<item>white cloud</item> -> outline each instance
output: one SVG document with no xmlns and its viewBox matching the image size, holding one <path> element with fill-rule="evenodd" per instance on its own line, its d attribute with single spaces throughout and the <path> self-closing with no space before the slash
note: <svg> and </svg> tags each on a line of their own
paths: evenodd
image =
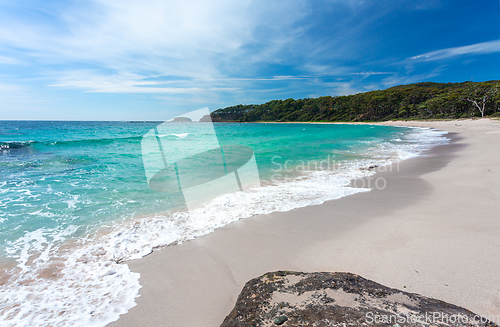
<svg viewBox="0 0 500 327">
<path fill-rule="evenodd" d="M 385 88 L 399 85 L 415 83 L 428 80 L 433 77 L 438 76 L 440 72 L 445 68 L 443 67 L 437 67 L 431 71 L 421 74 L 414 74 L 410 71 L 405 74 L 395 74 L 386 78 L 381 81 L 382 86 Z"/>
<path fill-rule="evenodd" d="M 147 93 L 170 94 L 201 94 L 206 91 L 209 92 L 217 91 L 234 92 L 243 89 L 251 91 L 253 85 L 268 82 L 307 80 L 315 79 L 315 76 L 275 76 L 268 78 L 201 78 L 197 79 L 187 78 L 171 80 L 165 80 L 162 75 L 152 76 L 130 73 L 104 74 L 91 70 L 75 70 L 54 75 L 53 78 L 59 82 L 48 85 L 52 87 L 64 87 L 85 90 L 89 92 L 108 93 Z"/>
<path fill-rule="evenodd" d="M 199 93 L 204 90 L 213 91 L 230 91 L 237 88 L 208 86 L 205 84 L 190 80 L 163 81 L 159 80 L 152 80 L 147 76 L 131 73 L 124 73 L 109 75 L 104 75 L 90 71 L 71 71 L 62 76 L 58 77 L 60 82 L 49 85 L 53 87 L 66 87 L 86 90 L 90 92 L 105 93 L 147 93 L 170 94 L 188 94 Z"/>
<path fill-rule="evenodd" d="M 0 54 L 0 64 L 17 65 L 23 64 L 24 63 L 20 60 L 14 58 L 2 56 Z"/>
<path fill-rule="evenodd" d="M 162 75 L 164 79 L 207 80 L 226 79 L 232 76 L 251 75 L 254 63 L 276 62 L 276 53 L 287 47 L 301 29 L 293 26 L 307 14 L 307 3 L 303 0 L 276 1 L 250 0 L 233 1 L 227 0 L 184 0 L 166 1 L 162 0 L 132 1 L 91 0 L 82 5 L 66 6 L 62 9 L 51 8 L 53 21 L 38 20 L 32 21 L 16 17 L 0 22 L 0 46 L 23 49 L 33 61 L 33 65 L 41 64 L 48 70 L 53 64 L 58 79 L 51 85 L 61 87 L 75 87 L 98 92 L 151 92 L 166 93 L 175 92 L 176 86 L 165 86 L 160 83 L 146 84 L 143 79 Z M 89 66 L 100 72 L 81 78 L 81 72 L 74 71 L 74 66 Z M 178 87 L 179 94 L 196 88 Z M 102 79 L 107 76 L 115 82 L 106 85 Z"/>
<path fill-rule="evenodd" d="M 470 54 L 488 54 L 498 52 L 500 52 L 500 40 L 493 40 L 495 41 L 484 42 L 466 46 L 444 49 L 430 52 L 409 58 L 409 59 L 414 60 L 432 61 L 435 60 L 447 59 L 463 55 Z"/>
<path fill-rule="evenodd" d="M 371 76 L 374 75 L 384 75 L 395 74 L 392 72 L 377 72 L 369 71 L 365 71 L 363 72 L 359 72 L 351 73 L 351 75 Z"/>
<path fill-rule="evenodd" d="M 367 89 L 362 89 L 355 86 L 354 86 L 352 82 L 330 82 L 332 83 L 327 83 L 327 84 L 332 91 L 332 95 L 338 96 L 342 96 L 355 94 L 363 92 L 367 91 L 365 90 Z"/>
</svg>

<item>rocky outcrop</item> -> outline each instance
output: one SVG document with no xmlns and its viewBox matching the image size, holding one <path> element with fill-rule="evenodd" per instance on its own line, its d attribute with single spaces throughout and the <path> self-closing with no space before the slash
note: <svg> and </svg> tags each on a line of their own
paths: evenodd
<svg viewBox="0 0 500 327">
<path fill-rule="evenodd" d="M 220 327 L 269 326 L 388 326 L 498 326 L 482 317 L 478 316 L 466 309 L 438 300 L 390 288 L 350 273 L 307 273 L 278 271 L 265 274 L 248 282 L 240 294 L 234 308 Z"/>
</svg>

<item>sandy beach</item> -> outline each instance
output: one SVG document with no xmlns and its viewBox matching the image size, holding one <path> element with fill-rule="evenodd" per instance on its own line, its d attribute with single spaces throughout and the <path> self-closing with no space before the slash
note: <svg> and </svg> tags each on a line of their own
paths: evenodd
<svg viewBox="0 0 500 327">
<path fill-rule="evenodd" d="M 219 326 L 231 310 L 242 287 L 249 280 L 270 271 L 283 270 L 310 272 L 314 271 L 351 272 L 387 286 L 435 298 L 461 306 L 481 315 L 500 315 L 500 183 L 500 121 L 485 119 L 473 120 L 422 122 L 385 122 L 390 125 L 431 127 L 449 132 L 450 144 L 436 147 L 420 157 L 382 168 L 372 179 L 383 178 L 387 187 L 356 194 L 315 206 L 258 216 L 238 221 L 192 241 L 158 250 L 144 258 L 127 263 L 133 271 L 141 274 L 140 297 L 136 298 L 137 305 L 110 326 Z"/>
</svg>

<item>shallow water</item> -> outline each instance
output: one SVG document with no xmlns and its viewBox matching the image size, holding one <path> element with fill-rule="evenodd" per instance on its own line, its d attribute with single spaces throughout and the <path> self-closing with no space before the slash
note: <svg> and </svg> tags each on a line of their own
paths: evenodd
<svg viewBox="0 0 500 327">
<path fill-rule="evenodd" d="M 371 165 L 385 165 L 419 155 L 429 147 L 447 142 L 442 132 L 425 129 L 361 125 L 301 124 L 213 124 L 221 145 L 238 145 L 251 148 L 254 153 L 262 186 L 241 192 L 225 194 L 201 204 L 198 208 L 187 211 L 183 196 L 153 191 L 148 187 L 141 150 L 141 141 L 144 135 L 160 123 L 98 122 L 46 122 L 0 121 L 0 258 L 2 262 L 1 277 L 0 322 L 14 326 L 70 325 L 75 326 L 102 326 L 116 319 L 134 305 L 134 299 L 140 287 L 137 274 L 130 272 L 127 265 L 118 263 L 144 256 L 156 247 L 176 244 L 208 233 L 231 222 L 255 215 L 317 204 L 369 189 L 348 188 L 350 180 L 373 173 L 365 168 Z M 189 123 L 179 123 L 163 138 L 188 141 L 197 137 Z M 204 168 L 200 165 L 188 168 L 195 170 Z"/>
</svg>

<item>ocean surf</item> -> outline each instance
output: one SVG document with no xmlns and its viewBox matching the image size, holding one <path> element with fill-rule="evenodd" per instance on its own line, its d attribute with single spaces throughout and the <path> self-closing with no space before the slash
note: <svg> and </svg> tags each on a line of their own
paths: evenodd
<svg viewBox="0 0 500 327">
<path fill-rule="evenodd" d="M 260 178 L 260 186 L 219 195 L 187 210 L 185 199 L 180 195 L 154 191 L 149 187 L 142 156 L 141 141 L 159 123 L 97 122 L 15 122 L 1 121 L 0 126 L 0 290 L 0 320 L 4 326 L 105 326 L 133 307 L 140 288 L 139 275 L 128 268 L 126 261 L 143 257 L 159 247 L 172 246 L 204 235 L 235 221 L 253 216 L 318 204 L 360 192 L 370 191 L 369 187 L 353 187 L 352 181 L 375 174 L 369 167 L 387 166 L 421 155 L 434 146 L 447 143 L 446 133 L 432 129 L 363 125 L 331 124 L 265 124 L 214 123 L 214 130 L 221 145 L 246 147 L 252 149 Z M 159 133 L 158 138 L 167 141 L 195 141 L 200 136 L 188 130 L 196 123 L 174 123 L 168 133 Z M 193 163 L 190 169 L 196 171 L 204 168 Z"/>
</svg>

